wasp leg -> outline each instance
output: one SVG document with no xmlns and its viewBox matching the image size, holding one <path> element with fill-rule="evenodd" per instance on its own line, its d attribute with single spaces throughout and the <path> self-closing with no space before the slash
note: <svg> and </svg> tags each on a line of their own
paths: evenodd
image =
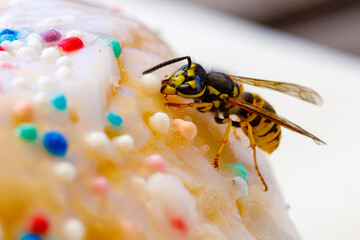
<svg viewBox="0 0 360 240">
<path fill-rule="evenodd" d="M 233 134 L 235 138 L 239 141 L 241 140 L 240 136 L 237 134 L 237 130 L 235 127 L 233 130 Z"/>
<path fill-rule="evenodd" d="M 199 108 L 203 108 L 212 107 L 213 105 L 213 103 L 202 102 L 186 103 L 176 103 L 166 102 L 165 104 L 166 106 L 177 107 L 186 107 Z"/>
<path fill-rule="evenodd" d="M 240 126 L 243 127 L 247 127 L 248 137 L 250 142 L 250 146 L 253 150 L 253 156 L 255 168 L 259 177 L 261 180 L 265 188 L 264 192 L 265 191 L 269 190 L 268 189 L 267 185 L 264 178 L 263 177 L 258 167 L 256 155 L 256 146 L 255 141 L 253 136 L 252 127 L 248 122 L 240 122 Z"/>
<path fill-rule="evenodd" d="M 218 160 L 221 153 L 226 143 L 227 143 L 230 132 L 232 126 L 232 122 L 231 118 L 228 118 L 222 119 L 218 117 L 215 117 L 215 121 L 218 123 L 228 123 L 227 129 L 226 129 L 224 137 L 222 141 L 222 143 L 219 150 L 218 151 L 215 157 L 213 165 L 214 165 L 214 167 L 218 169 Z"/>
</svg>

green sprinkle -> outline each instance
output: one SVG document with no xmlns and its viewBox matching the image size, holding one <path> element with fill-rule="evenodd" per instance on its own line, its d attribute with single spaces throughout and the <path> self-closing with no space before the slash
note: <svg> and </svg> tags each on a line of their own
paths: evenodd
<svg viewBox="0 0 360 240">
<path fill-rule="evenodd" d="M 121 117 L 117 114 L 112 112 L 110 113 L 108 113 L 107 112 L 106 117 L 108 121 L 112 126 L 118 128 L 116 127 L 120 127 L 123 121 Z"/>
<path fill-rule="evenodd" d="M 16 135 L 17 136 L 27 141 L 35 141 L 37 138 L 37 130 L 35 125 L 34 124 L 26 123 L 18 126 L 15 133 Z"/>
<path fill-rule="evenodd" d="M 116 58 L 118 58 L 120 55 L 122 51 L 121 47 L 118 41 L 114 39 L 112 39 L 106 38 L 106 40 L 110 45 L 111 46 Z"/>
<path fill-rule="evenodd" d="M 231 169 L 232 173 L 236 176 L 240 176 L 242 178 L 247 182 L 247 171 L 244 165 L 240 163 L 235 163 L 233 164 L 232 164 L 227 165 L 231 167 Z"/>
</svg>

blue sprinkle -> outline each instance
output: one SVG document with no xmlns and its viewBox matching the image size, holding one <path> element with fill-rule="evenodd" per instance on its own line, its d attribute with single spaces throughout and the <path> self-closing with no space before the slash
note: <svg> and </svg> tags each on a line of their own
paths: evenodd
<svg viewBox="0 0 360 240">
<path fill-rule="evenodd" d="M 121 117 L 118 114 L 114 113 L 108 113 L 107 112 L 106 117 L 110 124 L 116 127 L 120 127 L 123 121 Z"/>
<path fill-rule="evenodd" d="M 11 34 L 3 34 L 5 35 L 1 35 L 0 38 L 0 42 L 1 44 L 4 40 L 5 42 L 6 40 L 11 42 L 17 40 L 17 37 Z"/>
<path fill-rule="evenodd" d="M 29 233 L 24 235 L 19 239 L 22 240 L 41 240 L 43 239 L 35 234 Z"/>
<path fill-rule="evenodd" d="M 62 111 L 67 109 L 67 103 L 65 95 L 62 93 L 54 93 L 51 97 L 51 101 L 54 107 L 59 110 Z"/>
<path fill-rule="evenodd" d="M 244 165 L 240 163 L 235 163 L 233 164 L 229 164 L 227 165 L 231 167 L 231 169 L 232 173 L 237 176 L 239 176 L 245 180 L 247 183 L 247 171 Z"/>
<path fill-rule="evenodd" d="M 63 135 L 55 131 L 51 131 L 51 132 L 46 133 L 43 139 L 43 143 L 48 152 L 54 155 L 59 156 L 65 156 L 67 149 L 67 142 Z"/>
<path fill-rule="evenodd" d="M 1 36 L 7 34 L 13 35 L 13 36 L 17 37 L 18 33 L 17 31 L 12 30 L 8 29 L 4 29 L 0 34 Z"/>
</svg>

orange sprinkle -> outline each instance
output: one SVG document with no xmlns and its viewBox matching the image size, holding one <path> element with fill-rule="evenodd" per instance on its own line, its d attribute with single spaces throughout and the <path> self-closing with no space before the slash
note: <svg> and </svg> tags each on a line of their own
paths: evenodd
<svg viewBox="0 0 360 240">
<path fill-rule="evenodd" d="M 12 118 L 14 122 L 19 123 L 28 122 L 32 122 L 33 118 L 33 113 L 34 113 L 32 105 L 27 101 L 19 101 L 15 103 L 12 109 Z"/>
<path fill-rule="evenodd" d="M 195 137 L 197 133 L 197 129 L 196 125 L 192 122 L 186 121 L 179 119 L 175 119 L 173 122 L 176 129 L 177 129 L 180 136 L 187 140 L 192 141 Z"/>
</svg>

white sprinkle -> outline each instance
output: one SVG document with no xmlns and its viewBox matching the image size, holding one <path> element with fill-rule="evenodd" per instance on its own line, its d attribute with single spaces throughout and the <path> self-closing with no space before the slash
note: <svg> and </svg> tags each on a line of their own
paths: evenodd
<svg viewBox="0 0 360 240">
<path fill-rule="evenodd" d="M 33 38 L 35 38 L 39 40 L 41 43 L 42 39 L 42 38 L 39 34 L 35 33 L 33 33 L 29 34 L 29 36 L 27 38 L 28 41 Z"/>
<path fill-rule="evenodd" d="M 27 47 L 23 47 L 21 48 L 17 51 L 17 55 L 18 55 L 21 61 L 28 62 L 33 60 L 37 57 L 35 52 L 33 48 Z"/>
<path fill-rule="evenodd" d="M 76 37 L 77 37 L 84 41 L 85 37 L 85 33 L 81 31 L 75 30 L 71 30 L 73 31 L 69 31 L 66 35 L 65 38 Z"/>
<path fill-rule="evenodd" d="M 72 70 L 68 67 L 61 67 L 57 69 L 55 73 L 58 78 L 62 79 L 66 79 L 71 78 L 72 74 Z"/>
<path fill-rule="evenodd" d="M 39 28 L 42 30 L 43 30 L 47 29 L 51 27 L 55 24 L 57 20 L 54 18 L 47 18 L 45 19 L 39 24 L 35 26 Z"/>
<path fill-rule="evenodd" d="M 76 20 L 76 17 L 72 15 L 65 15 L 60 19 L 63 21 L 68 22 L 72 22 Z"/>
<path fill-rule="evenodd" d="M 54 64 L 59 57 L 61 56 L 59 52 L 56 48 L 50 47 L 43 50 L 43 52 L 41 54 L 41 61 L 48 64 Z"/>
<path fill-rule="evenodd" d="M 12 42 L 11 43 L 12 48 L 16 51 L 21 48 L 25 46 L 26 45 L 25 42 L 18 40 L 16 40 Z"/>
<path fill-rule="evenodd" d="M 41 50 L 42 49 L 42 45 L 41 41 L 37 38 L 35 37 L 33 37 L 29 39 L 27 43 L 27 46 L 32 48 L 37 52 Z"/>
<path fill-rule="evenodd" d="M 161 88 L 161 81 L 156 75 L 152 74 L 146 74 L 141 77 L 140 81 L 142 85 L 144 91 L 148 92 L 146 93 L 154 94 L 159 93 Z"/>
<path fill-rule="evenodd" d="M 57 58 L 56 65 L 58 68 L 63 67 L 65 67 L 72 68 L 74 64 L 72 60 L 69 56 L 63 56 L 58 59 Z"/>
<path fill-rule="evenodd" d="M 61 162 L 56 163 L 53 170 L 55 175 L 60 181 L 64 183 L 68 183 L 72 182 L 75 178 L 77 173 L 77 171 L 74 165 L 70 163 L 65 161 L 61 161 Z"/>
<path fill-rule="evenodd" d="M 48 77 L 46 76 L 42 76 L 37 79 L 37 86 L 40 90 L 45 91 L 50 91 L 54 90 L 54 85 L 53 81 Z"/>
<path fill-rule="evenodd" d="M 20 89 L 25 89 L 29 87 L 29 80 L 23 77 L 17 77 L 13 79 L 12 82 L 11 81 L 13 87 Z"/>
<path fill-rule="evenodd" d="M 87 145 L 90 149 L 96 153 L 102 154 L 107 153 L 110 146 L 110 141 L 105 133 L 101 132 L 92 132 L 87 135 L 85 140 Z"/>
<path fill-rule="evenodd" d="M 162 133 L 163 134 L 167 133 L 170 127 L 170 120 L 167 114 L 161 112 L 157 112 L 157 113 L 150 117 L 149 121 L 149 125 L 152 130 L 158 133 Z"/>
<path fill-rule="evenodd" d="M 132 137 L 129 135 L 126 134 L 118 137 L 115 137 L 113 140 L 114 145 L 117 150 L 123 153 L 128 153 L 132 150 L 134 145 L 134 141 Z"/>
<path fill-rule="evenodd" d="M 13 48 L 11 42 L 7 40 L 4 41 L 0 44 L 7 52 L 12 54 L 13 52 Z"/>
<path fill-rule="evenodd" d="M 0 51 L 0 61 L 7 61 L 11 60 L 11 56 L 8 52 L 4 51 Z"/>
<path fill-rule="evenodd" d="M 76 219 L 70 219 L 65 222 L 64 229 L 65 236 L 66 240 L 81 240 L 84 238 L 85 234 L 85 228 L 83 224 L 80 220 Z"/>
<path fill-rule="evenodd" d="M 5 15 L 1 17 L 0 20 L 0 26 L 1 26 L 5 27 L 10 26 L 14 24 L 14 21 L 15 19 L 13 15 Z"/>
<path fill-rule="evenodd" d="M 33 98 L 34 107 L 38 110 L 41 111 L 45 110 L 47 108 L 50 96 L 45 92 L 38 92 Z"/>
<path fill-rule="evenodd" d="M 246 182 L 242 177 L 238 176 L 234 177 L 233 176 L 232 180 L 235 186 L 234 186 L 236 189 L 236 193 L 240 196 L 238 197 L 245 196 L 248 194 L 248 186 Z"/>
</svg>

